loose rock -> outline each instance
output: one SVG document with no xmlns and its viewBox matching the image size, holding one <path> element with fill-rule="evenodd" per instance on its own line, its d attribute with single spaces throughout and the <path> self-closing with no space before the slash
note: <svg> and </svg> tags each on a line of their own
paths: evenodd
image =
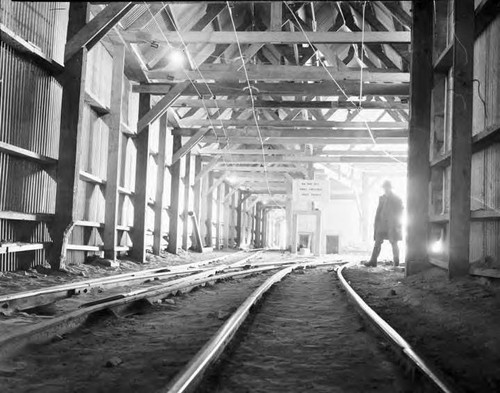
<svg viewBox="0 0 500 393">
<path fill-rule="evenodd" d="M 123 363 L 123 360 L 121 358 L 117 357 L 112 357 L 107 361 L 105 366 L 109 368 L 115 367 Z"/>
</svg>

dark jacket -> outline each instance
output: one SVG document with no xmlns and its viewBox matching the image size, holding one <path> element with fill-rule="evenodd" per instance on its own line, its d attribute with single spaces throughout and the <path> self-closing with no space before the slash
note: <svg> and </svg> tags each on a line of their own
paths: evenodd
<svg viewBox="0 0 500 393">
<path fill-rule="evenodd" d="M 402 240 L 402 225 L 401 221 L 403 209 L 402 200 L 394 194 L 386 195 L 385 194 L 380 197 L 375 218 L 375 224 L 374 239 L 387 239 L 391 241 Z"/>
</svg>

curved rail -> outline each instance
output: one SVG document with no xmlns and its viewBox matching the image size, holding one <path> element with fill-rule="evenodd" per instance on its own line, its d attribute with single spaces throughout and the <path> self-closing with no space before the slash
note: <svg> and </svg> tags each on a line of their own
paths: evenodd
<svg viewBox="0 0 500 393">
<path fill-rule="evenodd" d="M 343 287 L 364 315 L 366 315 L 373 324 L 395 345 L 404 353 L 411 362 L 415 364 L 418 369 L 438 388 L 445 393 L 452 393 L 457 392 L 457 387 L 451 387 L 450 384 L 441 377 L 415 352 L 407 341 L 400 335 L 383 319 L 357 294 L 344 277 L 342 273 L 345 268 L 353 265 L 353 263 L 349 263 L 340 267 L 337 271 L 338 277 Z"/>
<path fill-rule="evenodd" d="M 255 305 L 265 292 L 271 288 L 276 283 L 280 281 L 293 270 L 303 266 L 304 265 L 297 265 L 284 268 L 265 281 L 260 287 L 256 289 L 230 317 L 210 340 L 202 348 L 192 359 L 182 371 L 170 382 L 166 388 L 161 390 L 161 392 L 176 393 L 191 391 L 207 369 L 218 357 L 229 343 L 232 338 L 249 314 L 251 307 Z"/>
<path fill-rule="evenodd" d="M 0 306 L 4 311 L 15 310 L 23 310 L 51 303 L 58 300 L 71 297 L 78 294 L 88 292 L 91 288 L 107 286 L 117 286 L 122 283 L 140 280 L 146 280 L 155 277 L 165 277 L 198 272 L 197 268 L 217 262 L 225 261 L 225 259 L 247 253 L 247 251 L 241 251 L 202 261 L 195 262 L 190 264 L 162 267 L 92 279 L 79 281 L 75 282 L 25 291 L 0 295 Z M 257 254 L 257 252 L 237 263 L 244 263 Z"/>
</svg>

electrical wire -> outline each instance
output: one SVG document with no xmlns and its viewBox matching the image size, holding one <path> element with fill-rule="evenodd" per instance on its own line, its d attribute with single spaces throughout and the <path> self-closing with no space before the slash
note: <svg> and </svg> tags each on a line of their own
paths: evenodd
<svg viewBox="0 0 500 393">
<path fill-rule="evenodd" d="M 327 73 L 331 79 L 344 96 L 348 102 L 352 103 L 353 107 L 357 110 L 359 115 L 364 123 L 367 130 L 374 145 L 378 144 L 368 123 L 366 119 L 362 113 L 361 100 L 357 105 L 349 99 L 349 97 L 345 91 L 342 87 L 334 77 L 324 63 L 324 62 L 319 56 L 320 63 Z M 286 6 L 294 18 L 297 25 L 300 29 L 304 35 L 311 48 L 315 47 L 314 46 L 308 36 L 306 31 L 303 29 L 302 25 L 295 14 L 286 1 L 282 1 Z M 406 166 L 406 164 L 383 149 L 384 154 L 391 158 L 393 160 L 402 165 Z M 364 52 L 364 11 L 363 14 L 363 22 L 362 37 L 362 41 L 361 45 L 363 50 L 362 53 Z M 360 83 L 360 95 L 362 95 L 362 83 Z M 360 73 L 363 74 L 363 68 L 361 67 Z M 364 6 L 364 8 L 366 4 L 366 0 Z M 344 18 L 343 12 L 342 17 Z"/>
</svg>

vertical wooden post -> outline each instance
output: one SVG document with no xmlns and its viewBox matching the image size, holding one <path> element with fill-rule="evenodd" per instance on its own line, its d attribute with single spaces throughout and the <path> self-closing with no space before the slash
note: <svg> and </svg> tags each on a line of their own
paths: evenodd
<svg viewBox="0 0 500 393">
<path fill-rule="evenodd" d="M 122 141 L 121 122 L 124 65 L 125 53 L 125 49 L 123 45 L 116 45 L 114 48 L 110 112 L 111 122 L 109 129 L 108 144 L 108 150 L 107 173 L 105 195 L 105 223 L 103 240 L 104 244 L 104 254 L 105 258 L 116 260 L 117 232 L 116 228 L 118 216 L 118 189 L 121 170 L 120 166 Z"/>
<path fill-rule="evenodd" d="M 179 236 L 178 230 L 179 226 L 179 201 L 181 160 L 178 160 L 170 166 L 171 177 L 171 186 L 170 190 L 171 194 L 170 203 L 169 237 L 169 242 L 167 250 L 170 253 L 175 254 L 177 253 Z M 179 135 L 173 135 L 173 156 L 182 146 L 182 137 Z"/>
<path fill-rule="evenodd" d="M 409 132 L 409 137 L 407 197 L 407 210 L 408 222 L 407 226 L 406 275 L 414 274 L 424 269 L 428 263 L 428 256 L 429 198 L 428 194 L 430 175 L 429 157 L 430 141 L 431 107 L 432 80 L 433 70 L 432 60 L 433 36 L 433 6 L 432 2 L 417 0 L 413 4 L 411 79 L 410 85 L 411 93 Z"/>
<path fill-rule="evenodd" d="M 58 270 L 65 267 L 66 255 L 66 247 L 77 215 L 75 211 L 80 169 L 81 138 L 83 123 L 82 119 L 85 93 L 85 79 L 87 63 L 87 48 L 82 48 L 65 64 L 65 68 L 60 80 L 63 88 L 58 163 L 57 168 L 57 187 L 55 215 L 51 229 L 51 235 L 53 243 L 50 253 L 49 260 L 52 269 Z M 89 17 L 89 4 L 85 3 L 70 3 L 67 36 L 68 41 L 87 23 Z"/>
<path fill-rule="evenodd" d="M 262 213 L 262 247 L 265 248 L 267 247 L 268 235 L 269 237 L 268 230 L 268 210 L 267 208 L 263 208 Z"/>
<path fill-rule="evenodd" d="M 159 132 L 159 138 L 157 162 L 157 174 L 155 199 L 154 220 L 153 255 L 160 255 L 161 246 L 163 231 L 163 219 L 165 207 L 164 201 L 165 183 L 166 152 L 167 144 L 167 115 L 165 114 L 160 117 Z"/>
<path fill-rule="evenodd" d="M 261 240 L 261 220 L 262 204 L 261 202 L 257 202 L 256 207 L 256 218 L 255 239 L 255 246 L 256 248 L 260 248 L 262 247 Z"/>
<path fill-rule="evenodd" d="M 216 223 L 216 245 L 215 245 L 217 250 L 220 250 L 221 246 L 222 232 L 222 228 L 221 223 L 223 215 L 222 212 L 222 204 L 223 192 L 224 182 L 222 182 L 216 189 L 217 212 Z"/>
<path fill-rule="evenodd" d="M 212 191 L 207 193 L 206 198 L 206 241 L 207 247 L 213 247 L 213 239 L 212 241 L 213 236 L 212 232 L 213 212 L 213 200 Z M 212 172 L 210 172 L 208 176 L 207 189 L 211 189 L 214 181 Z"/>
<path fill-rule="evenodd" d="M 201 214 L 200 216 L 201 210 L 201 187 L 203 179 L 200 179 L 199 181 L 195 183 L 193 187 L 194 201 L 193 210 L 196 215 L 199 221 L 201 216 Z M 195 158 L 195 177 L 201 172 L 202 166 L 202 162 L 201 157 L 200 155 L 196 155 Z"/>
<path fill-rule="evenodd" d="M 231 201 L 228 197 L 231 190 L 228 184 L 223 183 L 224 189 L 224 223 L 223 246 L 225 248 L 229 248 L 230 227 L 231 225 Z"/>
<path fill-rule="evenodd" d="M 453 0 L 453 23 L 454 27 L 453 44 L 453 60 L 452 73 L 453 77 L 452 88 L 453 94 L 452 117 L 450 199 L 449 244 L 449 274 L 451 278 L 468 274 L 469 268 L 470 205 L 471 169 L 472 101 L 474 41 L 474 0 Z"/>
<path fill-rule="evenodd" d="M 132 257 L 142 263 L 144 263 L 146 258 L 146 222 L 147 196 L 147 182 L 149 162 L 149 125 L 140 132 L 135 140 L 135 144 L 137 149 L 135 185 L 134 210 L 134 223 L 133 230 L 131 235 L 133 244 L 131 252 Z M 151 107 L 151 96 L 148 94 L 140 94 L 139 99 L 139 118 L 148 113 Z"/>
<path fill-rule="evenodd" d="M 236 212 L 237 216 L 236 231 L 237 246 L 240 247 L 242 246 L 242 207 L 243 199 L 244 195 L 242 191 L 238 191 L 237 207 Z"/>
<path fill-rule="evenodd" d="M 188 216 L 189 210 L 189 205 L 191 189 L 191 154 L 189 151 L 185 156 L 185 165 L 184 188 L 184 198 L 183 221 L 182 248 L 186 251 L 188 249 L 189 229 L 189 222 L 191 218 Z"/>
</svg>

